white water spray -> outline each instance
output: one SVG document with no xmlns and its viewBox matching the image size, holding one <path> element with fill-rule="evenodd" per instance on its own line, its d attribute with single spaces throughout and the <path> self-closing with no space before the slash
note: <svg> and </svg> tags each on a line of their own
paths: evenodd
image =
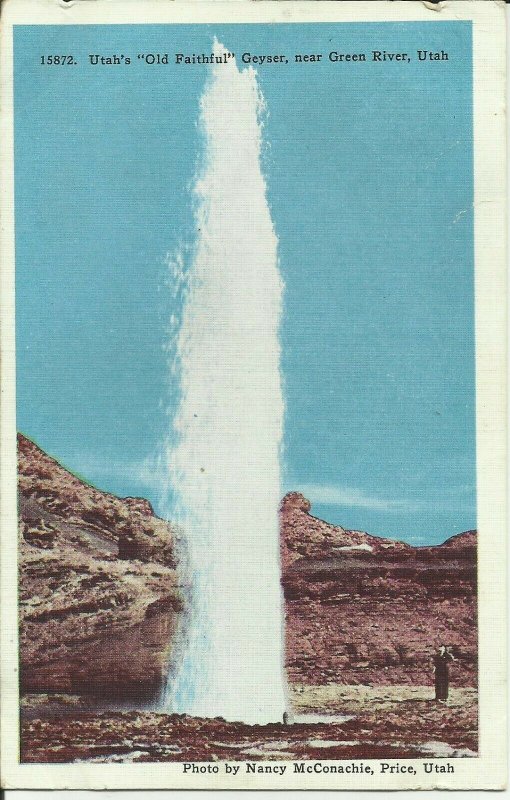
<svg viewBox="0 0 510 800">
<path fill-rule="evenodd" d="M 278 510 L 280 499 L 280 454 L 283 420 L 279 333 L 282 287 L 277 258 L 277 242 L 266 198 L 266 188 L 260 165 L 262 100 L 253 68 L 239 71 L 234 59 L 211 66 L 211 76 L 201 100 L 201 122 L 206 139 L 205 169 L 195 188 L 197 199 L 197 240 L 177 343 L 180 372 L 181 399 L 174 425 L 179 442 L 169 453 L 168 468 L 177 498 L 178 518 L 187 538 L 192 590 L 191 608 L 183 656 L 169 689 L 171 710 L 260 724 L 281 720 L 285 707 L 285 684 L 283 672 L 283 625 L 280 577 Z M 215 42 L 215 55 L 227 52 Z"/>
</svg>

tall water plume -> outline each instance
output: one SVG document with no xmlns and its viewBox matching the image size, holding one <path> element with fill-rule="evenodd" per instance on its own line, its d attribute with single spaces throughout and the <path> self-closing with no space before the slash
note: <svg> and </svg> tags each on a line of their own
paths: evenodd
<svg viewBox="0 0 510 800">
<path fill-rule="evenodd" d="M 177 501 L 177 516 L 186 537 L 192 593 L 182 658 L 168 688 L 171 709 L 196 715 L 259 723 L 280 720 L 285 708 L 285 685 L 283 673 L 283 627 L 279 551 L 280 452 L 284 411 L 281 384 L 279 330 L 282 288 L 277 255 L 277 238 L 272 224 L 260 162 L 262 98 L 253 68 L 240 70 L 232 57 L 226 63 L 214 64 L 201 100 L 201 122 L 205 143 L 204 169 L 195 184 L 197 238 L 177 340 L 181 397 L 174 423 L 177 444 L 169 451 L 168 468 Z M 220 56 L 228 51 L 215 41 L 214 52 Z"/>
</svg>

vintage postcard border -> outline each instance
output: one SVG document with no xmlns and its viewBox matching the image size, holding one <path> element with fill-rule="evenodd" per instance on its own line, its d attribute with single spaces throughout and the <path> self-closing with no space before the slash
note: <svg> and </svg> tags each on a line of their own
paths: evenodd
<svg viewBox="0 0 510 800">
<path fill-rule="evenodd" d="M 1 310 L 1 389 L 2 657 L 2 785 L 7 788 L 105 788 L 354 789 L 503 788 L 506 777 L 506 732 L 504 702 L 506 691 L 505 605 L 506 513 L 506 179 L 504 167 L 505 129 L 505 6 L 498 0 L 452 0 L 435 5 L 412 2 L 288 2 L 170 2 L 154 0 L 135 2 L 60 3 L 54 0 L 8 0 L 3 4 L 1 24 L 2 82 Z M 428 21 L 473 20 L 474 42 L 474 123 L 477 440 L 479 559 L 479 590 L 480 758 L 457 759 L 455 775 L 427 776 L 391 775 L 382 782 L 380 775 L 351 776 L 291 775 L 283 782 L 274 776 L 183 775 L 182 764 L 108 765 L 20 765 L 18 759 L 17 556 L 15 376 L 14 295 L 13 88 L 12 33 L 15 24 L 139 24 L 148 23 L 263 22 Z"/>
</svg>

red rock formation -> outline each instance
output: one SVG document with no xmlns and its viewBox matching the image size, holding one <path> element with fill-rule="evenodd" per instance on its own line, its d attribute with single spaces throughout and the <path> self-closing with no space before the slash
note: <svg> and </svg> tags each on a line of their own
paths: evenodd
<svg viewBox="0 0 510 800">
<path fill-rule="evenodd" d="M 75 477 L 26 438 L 19 434 L 20 627 L 21 685 L 23 691 L 82 692 L 111 699 L 155 694 L 165 679 L 173 633 L 181 606 L 174 560 L 173 533 L 167 523 L 155 516 L 148 501 L 137 498 L 122 499 L 98 490 Z"/>
<path fill-rule="evenodd" d="M 149 502 L 140 498 L 118 498 L 84 483 L 39 449 L 32 441 L 19 435 L 20 616 L 21 688 L 28 692 L 87 693 L 112 700 L 154 694 L 165 680 L 172 639 L 182 607 L 175 564 L 173 529 L 155 516 Z M 365 684 L 432 683 L 431 658 L 434 648 L 443 643 L 453 645 L 458 660 L 451 672 L 453 684 L 470 686 L 476 683 L 476 533 L 472 531 L 453 537 L 440 546 L 420 548 L 328 524 L 310 515 L 310 502 L 298 493 L 289 493 L 281 503 L 282 580 L 286 601 L 287 633 L 287 669 L 290 681 L 296 684 Z"/>
<path fill-rule="evenodd" d="M 444 643 L 452 646 L 457 659 L 450 672 L 453 685 L 476 686 L 477 637 L 476 620 L 476 531 L 470 531 L 454 536 L 440 546 L 418 547 L 331 525 L 310 515 L 310 503 L 301 494 L 289 493 L 281 505 L 282 579 L 286 601 L 287 669 L 290 680 L 295 683 L 391 684 L 410 683 L 425 685 L 432 682 L 431 661 L 435 648 Z"/>
</svg>

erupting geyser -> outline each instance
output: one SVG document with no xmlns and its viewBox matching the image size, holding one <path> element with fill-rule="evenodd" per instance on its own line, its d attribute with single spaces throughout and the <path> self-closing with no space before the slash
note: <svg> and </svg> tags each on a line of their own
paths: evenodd
<svg viewBox="0 0 510 800">
<path fill-rule="evenodd" d="M 279 329 L 282 287 L 278 266 L 277 243 L 266 198 L 266 188 L 260 165 L 262 99 L 253 68 L 239 70 L 233 58 L 226 63 L 214 64 L 201 101 L 201 123 L 205 136 L 205 164 L 195 186 L 197 237 L 177 342 L 180 371 L 180 403 L 174 422 L 178 442 L 169 452 L 168 468 L 177 500 L 177 515 L 187 539 L 192 599 L 182 658 L 168 688 L 169 703 L 173 711 L 254 723 L 281 721 L 285 707 L 285 684 L 283 670 L 283 617 L 280 578 L 278 511 L 280 496 L 280 452 L 284 411 L 281 385 Z M 215 42 L 215 54 L 227 52 Z"/>
</svg>

